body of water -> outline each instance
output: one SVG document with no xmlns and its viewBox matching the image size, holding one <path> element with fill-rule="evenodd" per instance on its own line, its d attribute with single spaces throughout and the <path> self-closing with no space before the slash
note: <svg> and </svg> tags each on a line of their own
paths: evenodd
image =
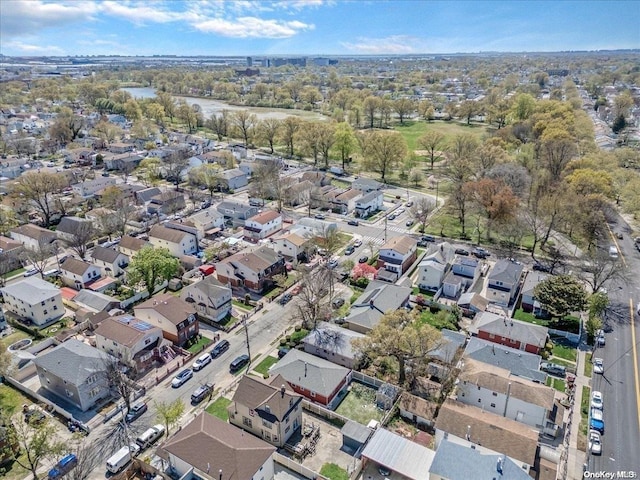
<svg viewBox="0 0 640 480">
<path fill-rule="evenodd" d="M 189 105 L 198 104 L 205 118 L 210 118 L 213 114 L 218 114 L 223 110 L 233 111 L 244 110 L 248 110 L 255 114 L 259 119 L 270 118 L 274 118 L 283 119 L 290 116 L 294 116 L 304 118 L 310 120 L 325 120 L 325 117 L 317 113 L 298 110 L 273 108 L 253 107 L 245 107 L 233 105 L 217 100 L 204 98 L 183 96 L 174 96 L 175 99 L 184 99 Z M 128 92 L 134 97 L 138 99 L 154 98 L 157 95 L 155 89 L 148 87 L 130 87 L 121 89 Z"/>
</svg>

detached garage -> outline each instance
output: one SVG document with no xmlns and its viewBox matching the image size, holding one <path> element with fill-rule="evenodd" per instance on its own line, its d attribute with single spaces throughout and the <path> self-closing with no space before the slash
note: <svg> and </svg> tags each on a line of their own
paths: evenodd
<svg viewBox="0 0 640 480">
<path fill-rule="evenodd" d="M 342 427 L 341 432 L 343 441 L 342 448 L 344 451 L 351 452 L 355 452 L 363 446 L 368 440 L 372 433 L 371 429 L 359 423 L 352 420 L 350 420 Z"/>
</svg>

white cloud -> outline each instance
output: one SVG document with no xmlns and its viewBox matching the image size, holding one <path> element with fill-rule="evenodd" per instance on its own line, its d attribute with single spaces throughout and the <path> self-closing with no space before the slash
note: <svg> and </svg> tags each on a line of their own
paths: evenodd
<svg viewBox="0 0 640 480">
<path fill-rule="evenodd" d="M 287 38 L 295 35 L 302 31 L 315 29 L 314 25 L 296 21 L 267 20 L 255 17 L 242 17 L 232 20 L 217 18 L 194 22 L 193 27 L 202 32 L 211 33 L 227 37 L 238 38 Z"/>
<path fill-rule="evenodd" d="M 119 2 L 108 0 L 101 4 L 101 11 L 108 15 L 125 19 L 132 23 L 139 25 L 143 25 L 151 23 L 167 23 L 182 20 L 186 17 L 183 12 L 178 12 L 165 9 L 160 3 Z"/>
<path fill-rule="evenodd" d="M 394 35 L 383 38 L 368 38 L 362 37 L 357 39 L 356 43 L 344 42 L 340 43 L 348 50 L 355 53 L 368 54 L 408 54 L 422 52 L 422 40 L 414 37 L 403 35 Z"/>
<path fill-rule="evenodd" d="M 95 1 L 77 1 L 70 3 L 52 3 L 39 0 L 13 0 L 2 2 L 2 15 L 0 15 L 0 32 L 4 38 L 39 34 L 42 29 L 53 26 L 59 27 L 91 20 L 99 9 Z"/>
<path fill-rule="evenodd" d="M 15 41 L 11 41 L 9 42 L 5 42 L 5 47 L 25 54 L 32 55 L 60 55 L 65 53 L 60 47 L 56 46 L 29 44 L 23 42 Z"/>
</svg>

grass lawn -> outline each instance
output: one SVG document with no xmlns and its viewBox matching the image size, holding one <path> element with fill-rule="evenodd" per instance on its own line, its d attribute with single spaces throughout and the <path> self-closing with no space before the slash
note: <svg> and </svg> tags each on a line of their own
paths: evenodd
<svg viewBox="0 0 640 480">
<path fill-rule="evenodd" d="M 254 308 L 240 301 L 233 299 L 231 304 L 240 309 L 248 311 Z"/>
<path fill-rule="evenodd" d="M 555 378 L 550 376 L 548 377 L 547 378 L 547 383 L 546 381 L 547 386 L 551 386 L 558 391 L 563 392 L 565 392 L 565 383 L 564 379 Z"/>
<path fill-rule="evenodd" d="M 10 278 L 14 276 L 16 276 L 23 273 L 27 269 L 23 268 L 19 268 L 15 270 L 14 270 L 3 275 L 1 277 L 7 279 L 5 278 Z"/>
<path fill-rule="evenodd" d="M 577 349 L 575 348 L 555 343 L 552 352 L 553 356 L 561 358 L 575 363 L 577 358 Z"/>
<path fill-rule="evenodd" d="M 349 476 L 346 470 L 335 464 L 331 463 L 325 463 L 322 467 L 319 473 L 325 477 L 331 480 L 349 480 Z"/>
<path fill-rule="evenodd" d="M 425 308 L 421 313 L 417 321 L 421 325 L 426 323 L 439 330 L 446 328 L 455 331 L 459 330 L 455 322 L 449 321 L 448 316 L 439 312 L 434 313 L 433 314 L 429 308 Z"/>
<path fill-rule="evenodd" d="M 550 321 L 545 319 L 537 318 L 531 313 L 526 312 L 519 308 L 514 313 L 514 318 L 518 320 L 530 323 L 547 327 L 550 323 Z"/>
<path fill-rule="evenodd" d="M 5 384 L 0 384 L 0 410 L 4 413 L 11 415 L 15 414 L 20 409 L 23 404 L 29 404 L 33 403 L 32 401 L 17 390 L 10 386 Z"/>
<path fill-rule="evenodd" d="M 588 377 L 592 377 L 592 372 L 593 368 L 592 357 L 590 354 L 585 360 L 584 365 L 584 375 Z"/>
<path fill-rule="evenodd" d="M 577 446 L 579 450 L 586 451 L 587 445 L 588 422 L 588 418 L 590 401 L 590 388 L 587 386 L 582 386 L 582 393 L 581 406 L 580 413 L 581 413 Z"/>
<path fill-rule="evenodd" d="M 200 353 L 205 347 L 212 343 L 212 342 L 209 338 L 202 336 L 198 341 L 187 349 L 190 352 L 194 354 Z"/>
<path fill-rule="evenodd" d="M 350 390 L 335 411 L 339 414 L 358 422 L 364 425 L 368 424 L 370 420 L 374 419 L 379 421 L 382 417 L 384 412 L 378 409 L 375 403 L 376 390 L 358 382 L 352 382 Z"/>
<path fill-rule="evenodd" d="M 575 368 L 576 366 L 575 362 L 571 362 L 560 358 L 554 357 L 549 360 L 552 364 L 553 363 L 567 367 Z"/>
<path fill-rule="evenodd" d="M 228 420 L 227 406 L 233 402 L 231 400 L 224 397 L 220 397 L 217 399 L 206 408 L 206 412 L 224 421 Z"/>
<path fill-rule="evenodd" d="M 14 333 L 0 339 L 0 343 L 4 344 L 7 347 L 14 343 L 26 338 L 31 338 L 27 333 L 20 330 L 14 329 Z"/>
<path fill-rule="evenodd" d="M 258 365 L 253 369 L 255 371 L 263 375 L 267 375 L 270 367 L 276 363 L 278 362 L 278 358 L 270 356 L 268 356 Z"/>
<path fill-rule="evenodd" d="M 486 132 L 486 125 L 471 124 L 470 126 L 453 121 L 434 121 L 430 122 L 420 121 L 408 121 L 401 125 L 397 124 L 394 128 L 402 134 L 406 141 L 409 151 L 420 149 L 417 141 L 426 131 L 431 130 L 441 132 L 445 137 L 445 142 L 449 140 L 454 136 L 461 133 L 469 133 L 475 135 L 480 140 L 482 135 Z"/>
</svg>

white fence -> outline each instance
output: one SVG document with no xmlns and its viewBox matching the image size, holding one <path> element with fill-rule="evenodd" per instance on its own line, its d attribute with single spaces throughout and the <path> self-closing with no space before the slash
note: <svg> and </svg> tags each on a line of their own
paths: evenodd
<svg viewBox="0 0 640 480">
<path fill-rule="evenodd" d="M 328 478 L 306 467 L 292 459 L 276 452 L 274 452 L 273 457 L 274 461 L 295 472 L 303 476 L 308 479 L 313 480 L 329 480 Z"/>
<path fill-rule="evenodd" d="M 566 339 L 574 345 L 578 345 L 581 337 L 581 333 L 576 334 L 560 330 L 548 329 L 548 332 L 551 337 L 561 337 Z"/>
<path fill-rule="evenodd" d="M 352 379 L 377 389 L 378 388 L 385 383 L 384 381 L 356 371 L 352 371 Z"/>
</svg>

